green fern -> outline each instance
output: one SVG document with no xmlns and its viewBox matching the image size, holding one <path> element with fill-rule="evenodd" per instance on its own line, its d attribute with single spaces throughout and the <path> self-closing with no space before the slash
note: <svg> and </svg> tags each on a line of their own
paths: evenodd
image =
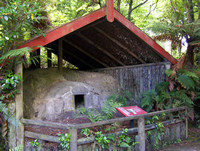
<svg viewBox="0 0 200 151">
<path fill-rule="evenodd" d="M 167 69 L 166 68 L 165 73 L 168 77 L 172 75 L 173 74 L 173 70 L 171 69 Z"/>
<path fill-rule="evenodd" d="M 145 110 L 145 111 L 149 112 L 152 108 L 156 97 L 157 96 L 157 92 L 155 90 L 152 90 L 145 92 L 142 94 L 141 105 Z"/>
<path fill-rule="evenodd" d="M 189 77 L 187 75 L 183 74 L 180 75 L 179 76 L 178 74 L 177 79 L 182 86 L 186 89 L 189 90 L 190 89 L 194 89 L 195 85 L 194 81 Z"/>
<path fill-rule="evenodd" d="M 162 82 L 156 85 L 156 89 L 155 89 L 158 94 L 164 92 L 166 92 L 167 91 L 169 86 L 169 82 L 164 82 L 166 81 Z"/>
<path fill-rule="evenodd" d="M 176 90 L 171 92 L 170 93 L 170 94 L 172 97 L 174 101 L 179 100 L 183 106 L 184 105 L 190 107 L 193 103 L 193 102 L 187 95 L 184 90 L 177 90 L 179 91 Z"/>
<path fill-rule="evenodd" d="M 0 57 L 0 62 L 1 64 L 4 60 L 9 59 L 16 57 L 20 57 L 29 53 L 33 50 L 33 49 L 29 47 L 25 47 L 23 48 L 11 50 L 6 53 Z"/>
<path fill-rule="evenodd" d="M 195 69 L 194 71 L 188 71 L 184 74 L 187 76 L 191 78 L 196 82 L 199 82 L 200 77 L 196 74 L 198 73 L 195 73 Z"/>
</svg>

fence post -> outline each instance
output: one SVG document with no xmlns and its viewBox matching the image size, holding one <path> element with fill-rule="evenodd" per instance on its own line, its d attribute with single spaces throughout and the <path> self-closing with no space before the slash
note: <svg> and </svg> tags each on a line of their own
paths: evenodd
<svg viewBox="0 0 200 151">
<path fill-rule="evenodd" d="M 70 145 L 70 151 L 77 151 L 77 129 L 76 129 L 73 128 L 69 130 L 70 136 L 71 134 Z"/>
<path fill-rule="evenodd" d="M 16 145 L 24 145 L 24 127 L 23 122 L 22 124 L 20 120 L 23 118 L 23 82 L 19 82 L 21 83 L 18 86 L 18 88 L 20 92 L 18 95 L 17 93 L 15 97 L 16 111 L 16 119 L 18 122 L 18 126 L 16 128 Z M 20 74 L 20 75 L 23 79 L 23 67 L 22 63 L 21 63 L 17 65 L 15 70 L 15 74 Z"/>
<path fill-rule="evenodd" d="M 138 120 L 138 129 L 139 143 L 139 151 L 145 151 L 145 122 L 144 117 L 140 117 Z"/>
</svg>

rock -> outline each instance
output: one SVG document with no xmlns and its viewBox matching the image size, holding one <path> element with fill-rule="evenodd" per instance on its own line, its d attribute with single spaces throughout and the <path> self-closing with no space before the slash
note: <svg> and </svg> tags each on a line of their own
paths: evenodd
<svg viewBox="0 0 200 151">
<path fill-rule="evenodd" d="M 76 70 L 72 70 L 66 69 L 61 73 L 59 72 L 57 68 L 50 68 L 46 69 L 42 69 L 28 70 L 24 72 L 24 117 L 27 118 L 43 120 L 55 120 L 63 113 L 71 111 L 75 111 L 77 106 L 83 106 L 86 108 L 100 108 L 103 102 L 107 100 L 107 98 L 110 94 L 116 90 L 117 83 L 115 79 L 111 76 L 106 74 L 95 72 L 88 72 Z"/>
</svg>

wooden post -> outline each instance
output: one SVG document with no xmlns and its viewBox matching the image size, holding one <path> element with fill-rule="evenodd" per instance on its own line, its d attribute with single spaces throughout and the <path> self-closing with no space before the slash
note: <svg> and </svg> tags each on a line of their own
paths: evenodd
<svg viewBox="0 0 200 151">
<path fill-rule="evenodd" d="M 8 129 L 9 127 L 8 136 L 8 144 L 10 149 L 14 149 L 16 145 L 16 128 L 15 124 L 8 122 Z M 16 114 L 16 105 L 14 101 L 13 103 L 9 103 L 8 106 L 10 113 L 15 116 Z"/>
<path fill-rule="evenodd" d="M 171 66 L 168 62 L 166 65 L 165 63 L 165 68 L 168 69 L 172 68 L 171 67 Z"/>
<path fill-rule="evenodd" d="M 52 57 L 52 54 L 50 50 L 47 50 L 47 57 L 48 61 L 47 59 L 48 68 L 52 67 L 52 59 L 51 61 Z"/>
<path fill-rule="evenodd" d="M 70 151 L 77 151 L 77 129 L 70 129 L 69 132 L 71 136 L 70 143 Z"/>
<path fill-rule="evenodd" d="M 188 116 L 187 107 L 185 110 L 185 115 L 186 113 L 185 118 L 185 126 L 186 124 L 185 128 L 186 130 L 185 137 L 187 140 L 188 136 Z"/>
<path fill-rule="evenodd" d="M 58 63 L 59 71 L 62 72 L 63 70 L 62 65 L 63 67 L 63 41 L 61 38 L 59 41 L 59 46 L 58 59 Z"/>
<path fill-rule="evenodd" d="M 112 0 L 107 0 L 106 6 L 107 5 L 106 7 L 107 11 L 106 10 L 107 15 L 107 19 L 109 22 L 113 22 L 114 20 L 114 1 Z"/>
<path fill-rule="evenodd" d="M 21 122 L 20 120 L 23 118 L 23 84 L 21 81 L 18 86 L 18 90 L 21 92 L 18 94 L 17 93 L 15 97 L 16 109 L 16 119 L 18 124 L 16 128 L 16 145 L 24 145 L 24 126 Z M 15 74 L 20 74 L 20 75 L 23 79 L 23 67 L 22 63 L 17 65 L 15 70 Z"/>
<path fill-rule="evenodd" d="M 145 122 L 144 117 L 140 117 L 138 120 L 138 129 L 139 143 L 139 151 L 145 151 Z"/>
</svg>

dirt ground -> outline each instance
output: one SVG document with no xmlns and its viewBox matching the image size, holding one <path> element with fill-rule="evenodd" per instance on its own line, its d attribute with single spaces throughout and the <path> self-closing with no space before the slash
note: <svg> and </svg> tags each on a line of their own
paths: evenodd
<svg viewBox="0 0 200 151">
<path fill-rule="evenodd" d="M 174 144 L 170 145 L 169 145 L 164 149 L 160 151 L 200 151 L 200 129 L 195 128 L 191 127 L 193 128 L 189 128 L 189 135 L 187 140 L 184 140 L 179 143 Z"/>
</svg>

